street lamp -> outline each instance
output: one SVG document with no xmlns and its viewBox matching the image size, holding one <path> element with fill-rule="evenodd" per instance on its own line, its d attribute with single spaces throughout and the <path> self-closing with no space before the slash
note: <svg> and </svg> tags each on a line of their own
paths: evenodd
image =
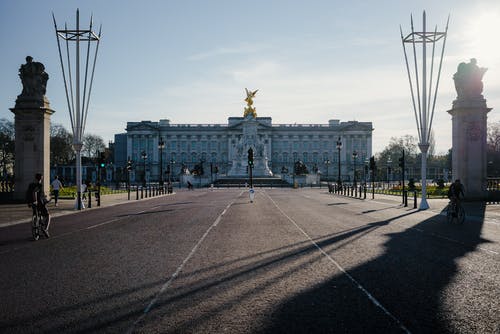
<svg viewBox="0 0 500 334">
<path fill-rule="evenodd" d="M 392 161 L 390 157 L 389 157 L 387 161 L 387 176 L 388 190 L 390 187 L 390 179 L 391 169 L 391 165 Z"/>
<path fill-rule="evenodd" d="M 336 147 L 338 151 L 338 180 L 337 178 L 338 187 L 341 187 L 341 166 L 340 157 L 340 153 L 342 146 L 341 138 L 339 136 L 338 139 L 336 143 Z"/>
<path fill-rule="evenodd" d="M 163 154 L 162 153 L 165 146 L 165 144 L 162 137 L 161 136 L 158 145 L 158 147 L 160 152 L 160 156 L 159 181 L 159 185 L 162 186 L 163 186 L 163 172 L 162 167 L 163 163 L 162 158 Z"/>
<path fill-rule="evenodd" d="M 324 162 L 324 163 L 326 166 L 326 178 L 328 184 L 328 170 L 330 162 L 329 158 L 328 160 L 327 158 Z"/>
<path fill-rule="evenodd" d="M 353 161 L 354 165 L 354 171 L 353 175 L 354 181 L 353 179 L 354 187 L 356 187 L 357 186 L 356 181 L 356 162 L 358 154 L 356 150 L 354 150 L 352 154 Z"/>
<path fill-rule="evenodd" d="M 369 163 L 369 159 L 365 159 L 364 164 L 364 187 L 366 187 L 367 181 L 367 175 L 369 175 L 368 171 Z"/>
<path fill-rule="evenodd" d="M 172 180 L 173 166 L 175 163 L 174 159 L 171 159 L 169 163 L 168 183 L 168 191 L 171 192 L 173 187 L 172 184 Z"/>
<path fill-rule="evenodd" d="M 142 157 L 144 163 L 143 166 L 143 187 L 147 186 L 146 185 L 146 163 L 147 155 L 145 151 L 142 151 L 141 155 L 141 159 Z"/>
</svg>

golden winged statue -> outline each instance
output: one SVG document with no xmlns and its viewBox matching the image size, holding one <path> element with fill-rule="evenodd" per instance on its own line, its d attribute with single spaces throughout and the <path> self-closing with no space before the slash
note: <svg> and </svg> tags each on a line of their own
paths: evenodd
<svg viewBox="0 0 500 334">
<path fill-rule="evenodd" d="M 253 99 L 258 91 L 258 89 L 252 92 L 245 88 L 246 94 L 247 96 L 245 100 L 243 101 L 247 102 L 247 105 L 244 110 L 244 115 L 242 115 L 246 118 L 248 115 L 252 115 L 254 119 L 255 118 L 257 117 L 256 110 L 257 109 L 253 107 Z"/>
</svg>

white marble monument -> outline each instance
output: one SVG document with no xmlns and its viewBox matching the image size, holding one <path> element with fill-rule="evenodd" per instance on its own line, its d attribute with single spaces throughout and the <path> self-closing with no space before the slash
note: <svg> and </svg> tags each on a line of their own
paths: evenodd
<svg viewBox="0 0 500 334">
<path fill-rule="evenodd" d="M 248 150 L 252 147 L 254 154 L 254 166 L 252 171 L 254 177 L 272 176 L 273 174 L 268 165 L 268 155 L 265 143 L 258 137 L 258 123 L 256 119 L 256 109 L 253 105 L 253 99 L 258 90 L 253 92 L 246 89 L 247 98 L 244 100 L 248 103 L 244 110 L 244 119 L 242 124 L 243 128 L 243 134 L 233 146 L 231 150 L 232 153 L 230 162 L 232 162 L 231 168 L 228 172 L 228 176 L 237 176 L 239 177 L 248 175 Z"/>
<path fill-rule="evenodd" d="M 452 171 L 454 180 L 459 179 L 464 186 L 465 190 L 465 198 L 468 200 L 480 200 L 486 198 L 487 173 L 486 175 L 487 160 L 486 156 L 487 148 L 487 113 L 492 109 L 487 107 L 486 102 L 482 94 L 483 88 L 482 78 L 487 68 L 479 68 L 475 59 L 471 59 L 469 63 L 460 63 L 454 77 L 455 86 L 457 93 L 457 99 L 453 102 L 452 109 L 448 111 L 452 116 Z"/>
</svg>

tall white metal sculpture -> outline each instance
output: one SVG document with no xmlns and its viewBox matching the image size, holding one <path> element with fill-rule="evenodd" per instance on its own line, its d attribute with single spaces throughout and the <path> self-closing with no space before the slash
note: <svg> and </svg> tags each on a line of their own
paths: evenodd
<svg viewBox="0 0 500 334">
<path fill-rule="evenodd" d="M 63 30 L 58 29 L 54 14 L 53 18 L 57 41 L 69 112 L 73 136 L 73 146 L 76 153 L 76 172 L 77 198 L 77 207 L 80 211 L 82 207 L 81 198 L 82 171 L 81 164 L 81 152 L 83 144 L 83 140 L 93 82 L 98 49 L 101 36 L 101 27 L 98 34 L 94 33 L 92 30 L 93 21 L 91 16 L 89 29 L 80 29 L 79 10 L 76 11 L 76 29 L 68 31 L 66 23 Z M 70 51 L 69 42 L 75 42 L 74 56 L 75 58 L 74 72 L 75 76 L 73 81 L 71 60 L 72 56 Z M 81 42 L 87 42 L 86 55 L 85 59 L 80 58 L 80 46 Z M 82 80 L 80 64 L 83 59 L 85 72 L 83 80 L 83 97 L 81 94 Z M 61 50 L 61 39 L 65 41 L 65 52 Z M 89 73 L 89 64 L 92 64 L 91 73 Z M 95 44 L 94 51 L 90 52 L 93 44 Z"/>
<path fill-rule="evenodd" d="M 445 32 L 437 32 L 437 25 L 433 31 L 426 31 L 426 14 L 424 10 L 423 15 L 423 30 L 415 33 L 413 21 L 413 17 L 411 17 L 411 33 L 404 37 L 401 25 L 400 27 L 401 37 L 410 87 L 412 101 L 419 139 L 419 147 L 422 153 L 421 167 L 422 185 L 422 197 L 419 209 L 424 210 L 429 208 L 427 200 L 426 182 L 427 154 L 429 147 L 429 142 L 437 95 L 448 28 L 449 20 L 448 16 Z M 436 47 L 439 41 L 442 41 L 442 47 L 437 72 L 434 66 L 436 57 L 435 55 Z M 406 49 L 407 44 L 411 45 L 414 64 L 414 72 L 411 71 L 408 59 L 408 55 Z M 417 55 L 417 48 L 421 47 L 422 57 L 420 63 L 421 71 L 419 74 L 419 63 Z M 432 47 L 432 53 L 429 59 L 427 47 Z M 435 84 L 433 83 L 434 76 L 437 76 Z M 430 63 L 430 69 L 427 67 L 429 61 Z"/>
</svg>

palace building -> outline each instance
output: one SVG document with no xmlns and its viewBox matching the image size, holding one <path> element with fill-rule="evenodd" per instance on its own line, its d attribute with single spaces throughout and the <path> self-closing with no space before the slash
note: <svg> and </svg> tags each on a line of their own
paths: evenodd
<svg viewBox="0 0 500 334">
<path fill-rule="evenodd" d="M 244 176 L 247 171 L 247 152 L 250 147 L 255 153 L 254 176 L 269 176 L 279 174 L 287 170 L 292 174 L 295 161 L 301 161 L 311 173 L 321 172 L 321 177 L 337 181 L 339 167 L 342 180 L 347 181 L 352 180 L 355 167 L 358 177 L 363 173 L 363 166 L 372 154 L 372 122 L 367 122 L 331 120 L 324 124 L 272 124 L 272 117 L 256 117 L 255 113 L 245 112 L 245 117 L 229 117 L 227 124 L 176 124 L 167 119 L 161 119 L 157 122 L 145 121 L 127 123 L 126 133 L 115 136 L 115 165 L 124 169 L 129 158 L 132 163 L 130 182 L 138 182 L 144 177 L 149 182 L 160 181 L 160 175 L 172 170 L 172 175 L 177 175 L 183 170 L 192 170 L 197 165 L 203 165 L 205 173 L 216 170 L 219 176 Z"/>
</svg>

